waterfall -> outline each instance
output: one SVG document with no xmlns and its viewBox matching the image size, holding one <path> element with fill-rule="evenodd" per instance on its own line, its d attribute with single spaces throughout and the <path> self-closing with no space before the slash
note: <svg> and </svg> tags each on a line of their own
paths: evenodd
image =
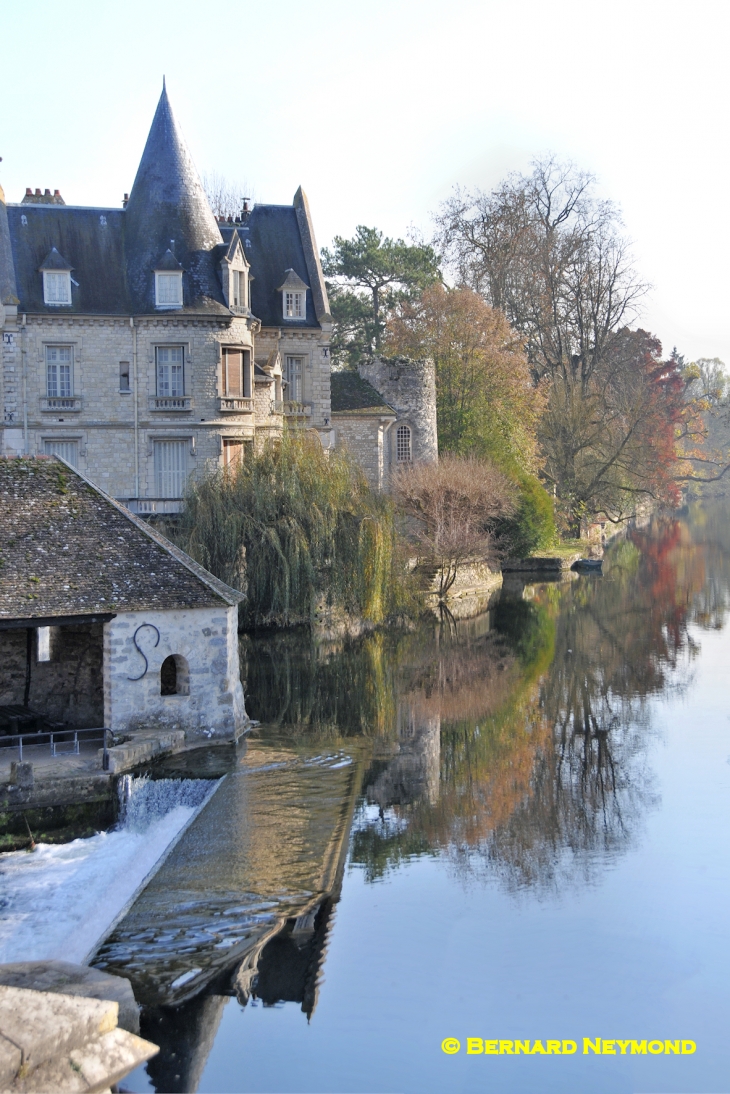
<svg viewBox="0 0 730 1094">
<path fill-rule="evenodd" d="M 194 818 L 204 808 L 222 780 L 184 779 L 154 779 L 124 775 L 117 781 L 121 816 L 113 830 L 63 845 L 39 845 L 32 855 L 23 850 L 0 855 L 0 963 L 29 960 L 61 959 L 83 963 L 88 960 L 151 879 Z"/>
<path fill-rule="evenodd" d="M 151 825 L 178 807 L 197 809 L 204 801 L 216 784 L 204 779 L 152 779 L 147 776 L 122 775 L 119 780 L 117 788 L 119 803 L 119 828 L 138 833 L 146 831 Z"/>
</svg>

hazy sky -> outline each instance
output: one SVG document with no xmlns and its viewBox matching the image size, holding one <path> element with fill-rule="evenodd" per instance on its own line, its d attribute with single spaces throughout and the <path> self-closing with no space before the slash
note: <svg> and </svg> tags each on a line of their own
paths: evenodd
<svg viewBox="0 0 730 1094">
<path fill-rule="evenodd" d="M 730 366 L 730 217 L 728 213 L 728 65 L 730 2 L 522 0 L 370 0 L 245 2 L 37 0 L 31 5 L 0 0 L 2 47 L 0 66 L 0 178 L 8 201 L 20 201 L 26 186 L 59 188 L 68 204 L 117 205 L 130 189 L 165 74 L 171 101 L 199 169 L 246 182 L 257 200 L 289 203 L 300 182 L 310 197 L 320 246 L 364 223 L 401 236 L 412 226 L 430 235 L 432 212 L 456 184 L 489 187 L 510 170 L 525 170 L 533 156 L 552 150 L 597 175 L 602 193 L 621 205 L 640 271 L 653 286 L 641 323 L 691 358 L 720 355 Z"/>
</svg>

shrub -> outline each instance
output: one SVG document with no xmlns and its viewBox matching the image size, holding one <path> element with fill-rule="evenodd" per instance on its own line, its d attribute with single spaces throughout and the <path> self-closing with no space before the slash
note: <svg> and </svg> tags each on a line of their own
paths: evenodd
<svg viewBox="0 0 730 1094">
<path fill-rule="evenodd" d="M 317 436 L 286 431 L 280 443 L 269 443 L 261 453 L 248 457 L 235 469 L 216 470 L 190 485 L 174 538 L 189 554 L 222 580 L 247 592 L 247 600 L 240 607 L 242 625 L 290 624 L 312 620 L 319 606 L 337 607 L 377 624 L 401 608 L 406 596 L 397 540 L 391 500 L 372 492 L 361 472 L 344 451 L 324 452 Z"/>
<path fill-rule="evenodd" d="M 513 515 L 499 521 L 495 529 L 495 533 L 500 547 L 511 557 L 526 557 L 536 551 L 551 546 L 556 540 L 556 532 L 553 500 L 537 479 L 532 475 L 520 474 L 515 477 L 520 491 L 516 510 Z"/>
<path fill-rule="evenodd" d="M 516 489 L 513 482 L 490 461 L 476 457 L 447 454 L 434 463 L 419 463 L 401 466 L 392 476 L 394 495 L 403 510 L 415 524 L 413 536 L 422 559 L 436 567 L 439 574 L 439 596 L 444 599 L 456 579 L 459 568 L 469 559 L 490 557 L 494 546 L 493 530 L 498 521 L 507 519 L 515 510 Z"/>
</svg>

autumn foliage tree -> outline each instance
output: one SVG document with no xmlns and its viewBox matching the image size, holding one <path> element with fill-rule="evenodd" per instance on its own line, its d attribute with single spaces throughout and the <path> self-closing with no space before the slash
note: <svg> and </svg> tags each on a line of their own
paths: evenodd
<svg viewBox="0 0 730 1094">
<path fill-rule="evenodd" d="M 438 429 L 440 450 L 462 455 L 472 454 L 491 458 L 501 465 L 518 467 L 532 473 L 538 466 L 536 427 L 544 405 L 543 391 L 533 384 L 521 340 L 508 323 L 504 313 L 490 306 L 475 292 L 467 288 L 450 289 L 439 283 L 426 288 L 418 297 L 402 302 L 388 321 L 386 335 L 388 350 L 418 359 L 426 357 L 433 359 L 436 369 Z"/>
<path fill-rule="evenodd" d="M 542 473 L 562 500 L 570 532 L 578 535 L 582 518 L 598 513 L 619 522 L 632 514 L 641 498 L 676 506 L 680 497 L 680 480 L 691 473 L 694 462 L 703 460 L 701 449 L 705 431 L 701 416 L 701 405 L 687 396 L 688 379 L 677 359 L 663 360 L 660 341 L 644 330 L 617 332 L 604 354 L 602 367 L 585 383 L 576 375 L 558 376 L 553 380 L 549 405 L 540 425 L 540 440 L 545 462 Z"/>
</svg>

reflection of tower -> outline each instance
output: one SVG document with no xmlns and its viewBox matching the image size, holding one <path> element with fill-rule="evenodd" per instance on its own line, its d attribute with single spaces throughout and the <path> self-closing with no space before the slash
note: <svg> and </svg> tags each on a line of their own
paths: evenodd
<svg viewBox="0 0 730 1094">
<path fill-rule="evenodd" d="M 147 1072 L 155 1090 L 162 1092 L 194 1094 L 197 1089 L 218 1029 L 228 997 L 216 994 L 199 996 L 178 1008 L 153 1007 L 143 1010 L 142 1023 L 145 1034 L 160 1046 L 161 1052 L 147 1064 Z"/>
<path fill-rule="evenodd" d="M 439 797 L 440 747 L 440 714 L 432 711 L 417 701 L 404 700 L 399 703 L 397 712 L 398 752 L 367 789 L 368 801 L 384 808 L 393 805 L 401 805 L 423 800 L 433 804 Z"/>
</svg>

